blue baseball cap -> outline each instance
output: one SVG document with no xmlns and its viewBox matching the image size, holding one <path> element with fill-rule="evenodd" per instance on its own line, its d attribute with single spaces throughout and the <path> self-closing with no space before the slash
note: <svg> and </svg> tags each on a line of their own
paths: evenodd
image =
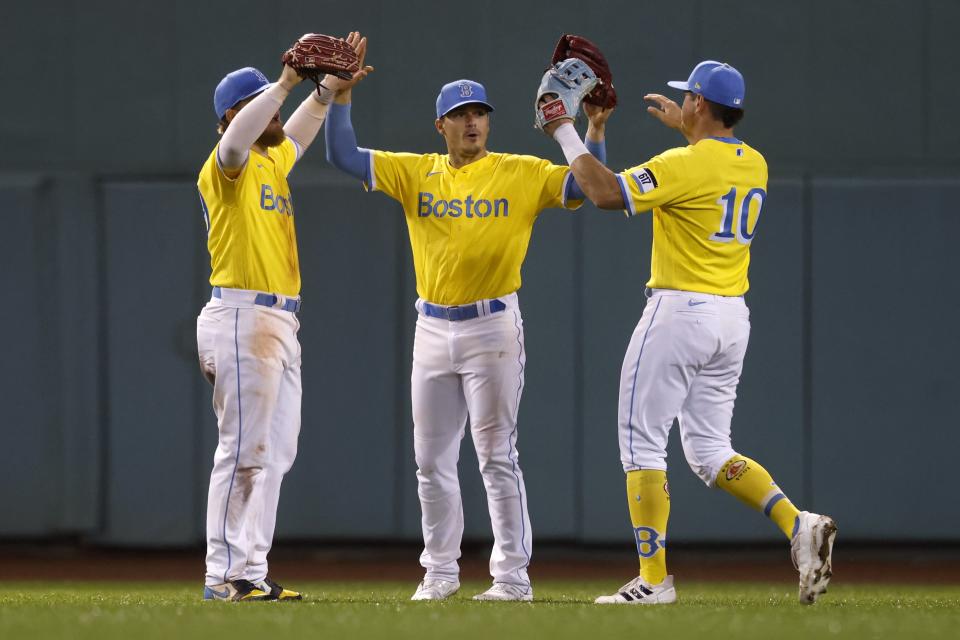
<svg viewBox="0 0 960 640">
<path fill-rule="evenodd" d="M 494 110 L 493 106 L 487 102 L 486 90 L 482 84 L 468 79 L 461 79 L 445 84 L 442 88 L 437 98 L 436 105 L 437 119 L 441 118 L 454 109 L 463 105 L 475 103 L 483 105 L 490 111 Z"/>
<path fill-rule="evenodd" d="M 745 83 L 741 73 L 728 64 L 710 60 L 698 63 L 691 73 L 687 81 L 671 81 L 667 83 L 670 87 L 698 94 L 711 101 L 733 108 L 742 108 L 745 94 Z"/>
<path fill-rule="evenodd" d="M 217 86 L 214 95 L 214 108 L 219 119 L 223 119 L 227 110 L 241 101 L 256 95 L 269 87 L 271 83 L 262 72 L 252 67 L 245 67 L 232 72 L 226 75 Z"/>
</svg>

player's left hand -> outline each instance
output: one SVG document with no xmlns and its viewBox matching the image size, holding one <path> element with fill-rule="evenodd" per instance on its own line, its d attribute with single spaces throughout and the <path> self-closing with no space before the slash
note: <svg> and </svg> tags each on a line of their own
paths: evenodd
<svg viewBox="0 0 960 640">
<path fill-rule="evenodd" d="M 374 71 L 374 66 L 364 65 L 367 46 L 367 38 L 358 32 L 354 31 L 347 36 L 346 41 L 354 50 L 357 54 L 359 61 L 359 70 L 355 72 L 350 80 L 345 80 L 337 77 L 331 74 L 327 74 L 322 82 L 324 86 L 336 92 L 342 92 L 350 89 L 366 77 L 370 73 Z"/>
<path fill-rule="evenodd" d="M 582 107 L 588 119 L 590 124 L 596 128 L 601 129 L 605 126 L 606 122 L 614 111 L 614 107 L 607 108 L 589 103 L 584 100 Z"/>
</svg>

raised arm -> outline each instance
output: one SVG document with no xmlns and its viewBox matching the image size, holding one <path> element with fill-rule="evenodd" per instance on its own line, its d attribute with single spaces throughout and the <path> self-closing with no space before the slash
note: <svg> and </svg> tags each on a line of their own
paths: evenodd
<svg viewBox="0 0 960 640">
<path fill-rule="evenodd" d="M 292 115 L 284 127 L 285 134 L 297 142 L 299 158 L 312 143 L 319 132 L 327 115 L 329 106 L 333 99 L 336 92 L 335 86 L 340 79 L 327 74 L 317 91 L 311 93 L 301 104 Z M 372 68 L 362 66 L 366 49 L 366 38 L 361 36 L 360 32 L 351 32 L 346 39 L 347 43 L 352 46 L 357 53 L 360 60 L 360 70 L 354 74 L 354 80 L 349 81 L 355 84 L 364 78 Z"/>
<path fill-rule="evenodd" d="M 606 164 L 605 131 L 606 122 L 613 113 L 613 108 L 605 108 L 587 103 L 583 103 L 583 108 L 588 120 L 588 127 L 585 139 L 585 144 L 592 155 L 598 159 L 601 163 Z"/>
<path fill-rule="evenodd" d="M 361 69 L 350 82 L 335 78 L 323 82 L 336 91 L 333 105 L 331 106 L 327 124 L 326 137 L 326 153 L 328 161 L 339 169 L 369 184 L 370 151 L 358 148 L 356 134 L 352 126 L 351 113 L 352 88 L 375 68 L 368 66 L 362 66 L 366 50 L 366 38 L 361 38 L 357 49 L 361 62 Z"/>
<path fill-rule="evenodd" d="M 587 133 L 584 141 L 586 150 L 602 164 L 606 164 L 605 129 L 606 122 L 613 112 L 613 108 L 606 109 L 598 106 L 584 103 L 583 107 L 589 122 Z M 566 200 L 582 200 L 587 196 L 574 178 L 568 184 L 566 195 Z"/>
<path fill-rule="evenodd" d="M 237 176 L 246 162 L 250 149 L 278 112 L 291 90 L 302 80 L 292 68 L 284 66 L 281 77 L 240 109 L 228 109 L 225 116 L 229 123 L 217 149 L 218 159 L 221 168 L 227 176 L 232 178 Z"/>
<path fill-rule="evenodd" d="M 543 130 L 560 144 L 576 181 L 583 193 L 598 207 L 604 209 L 624 209 L 628 207 L 618 177 L 592 154 L 592 150 L 581 141 L 570 119 L 561 119 L 545 126 Z M 681 110 L 678 104 L 659 94 L 649 94 L 644 98 L 656 104 L 647 108 L 648 112 L 666 126 L 678 130 L 691 142 L 682 125 Z M 590 118 L 589 108 L 595 108 L 585 104 L 583 105 Z M 588 143 L 591 134 L 588 130 Z"/>
<path fill-rule="evenodd" d="M 337 168 L 360 180 L 369 183 L 369 172 L 370 162 L 368 150 L 358 148 L 356 136 L 351 120 L 351 106 L 349 102 L 343 103 L 335 102 L 331 108 L 328 120 L 326 134 L 326 152 L 327 160 Z"/>
<path fill-rule="evenodd" d="M 299 160 L 312 143 L 319 132 L 325 120 L 329 106 L 333 98 L 333 91 L 320 86 L 317 91 L 312 91 L 291 116 L 284 126 L 285 135 L 295 141 L 298 153 L 297 158 Z"/>
<path fill-rule="evenodd" d="M 579 137 L 571 121 L 563 120 L 546 125 L 544 129 L 547 134 L 552 136 L 561 146 L 578 186 L 595 205 L 603 209 L 624 209 L 626 205 L 616 175 L 591 154 Z"/>
</svg>

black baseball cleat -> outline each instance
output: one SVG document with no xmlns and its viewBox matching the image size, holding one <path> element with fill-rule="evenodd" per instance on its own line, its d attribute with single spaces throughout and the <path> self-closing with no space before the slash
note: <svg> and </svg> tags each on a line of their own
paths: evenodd
<svg viewBox="0 0 960 640">
<path fill-rule="evenodd" d="M 287 589 L 282 586 L 268 577 L 266 577 L 255 586 L 268 594 L 265 600 L 278 601 L 298 601 L 302 600 L 302 593 Z"/>
<path fill-rule="evenodd" d="M 271 599 L 269 590 L 263 590 L 248 580 L 238 579 L 216 585 L 204 587 L 203 600 L 213 600 L 237 602 L 246 601 L 263 601 Z"/>
</svg>

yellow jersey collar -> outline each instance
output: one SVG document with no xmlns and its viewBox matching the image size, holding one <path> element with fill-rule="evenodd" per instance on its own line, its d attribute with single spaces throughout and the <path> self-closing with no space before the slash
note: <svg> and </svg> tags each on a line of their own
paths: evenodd
<svg viewBox="0 0 960 640">
<path fill-rule="evenodd" d="M 500 155 L 488 151 L 486 156 L 478 160 L 465 165 L 459 168 L 452 167 L 448 153 L 442 156 L 444 166 L 448 173 L 455 174 L 464 174 L 473 173 L 485 170 L 491 167 L 494 162 L 494 156 Z"/>
</svg>

